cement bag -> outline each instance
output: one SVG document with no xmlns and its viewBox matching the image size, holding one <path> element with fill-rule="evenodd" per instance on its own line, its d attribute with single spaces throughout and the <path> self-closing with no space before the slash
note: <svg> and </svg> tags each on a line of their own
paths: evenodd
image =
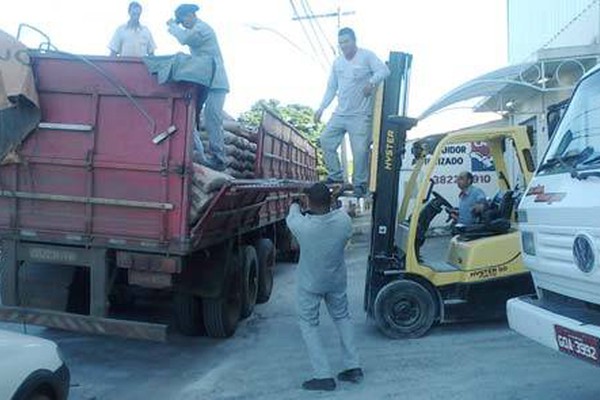
<svg viewBox="0 0 600 400">
<path fill-rule="evenodd" d="M 206 193 L 210 193 L 220 189 L 222 186 L 231 180 L 231 176 L 228 175 L 222 172 L 216 171 L 202 165 L 194 163 L 193 166 L 194 170 L 193 179 L 193 183 Z"/>
</svg>

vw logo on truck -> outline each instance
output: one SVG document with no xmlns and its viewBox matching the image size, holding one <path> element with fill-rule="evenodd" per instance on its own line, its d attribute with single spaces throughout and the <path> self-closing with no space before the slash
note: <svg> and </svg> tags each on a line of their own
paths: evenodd
<svg viewBox="0 0 600 400">
<path fill-rule="evenodd" d="M 573 254 L 575 263 L 580 270 L 585 273 L 589 273 L 593 268 L 595 264 L 595 258 L 594 244 L 592 239 L 586 234 L 580 234 L 576 236 L 573 245 Z"/>
</svg>

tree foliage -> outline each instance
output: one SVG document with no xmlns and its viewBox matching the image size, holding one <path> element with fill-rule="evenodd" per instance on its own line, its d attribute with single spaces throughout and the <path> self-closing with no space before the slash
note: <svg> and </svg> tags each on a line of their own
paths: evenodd
<svg viewBox="0 0 600 400">
<path fill-rule="evenodd" d="M 323 176 L 327 173 L 323 166 L 322 152 L 318 140 L 320 134 L 325 124 L 314 122 L 314 110 L 310 107 L 299 104 L 294 104 L 284 105 L 279 101 L 275 99 L 269 99 L 267 100 L 260 100 L 252 105 L 251 109 L 241 114 L 238 120 L 243 124 L 252 128 L 258 128 L 261 121 L 262 113 L 264 108 L 269 109 L 282 119 L 294 127 L 304 135 L 313 145 L 317 146 L 318 164 L 317 172 L 319 176 Z"/>
<path fill-rule="evenodd" d="M 239 118 L 240 122 L 252 128 L 257 128 L 261 119 L 263 108 L 267 108 L 285 121 L 293 126 L 306 136 L 309 140 L 315 144 L 323 128 L 323 123 L 316 124 L 313 119 L 314 111 L 311 107 L 299 104 L 294 104 L 284 105 L 279 101 L 275 99 L 269 99 L 267 100 L 260 100 L 253 105 L 250 110 L 241 114 Z"/>
</svg>

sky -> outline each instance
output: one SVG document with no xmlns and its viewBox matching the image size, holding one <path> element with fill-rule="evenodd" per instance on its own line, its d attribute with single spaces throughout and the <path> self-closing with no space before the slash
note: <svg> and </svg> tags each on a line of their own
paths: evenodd
<svg viewBox="0 0 600 400">
<path fill-rule="evenodd" d="M 340 10 L 355 13 L 341 18 L 341 26 L 351 26 L 356 32 L 359 46 L 372 50 L 385 61 L 390 51 L 404 51 L 413 55 L 409 100 L 409 116 L 416 116 L 448 91 L 473 78 L 505 65 L 507 61 L 506 0 L 305 0 L 314 14 L 326 14 Z M 286 104 L 297 103 L 317 108 L 324 93 L 333 51 L 328 43 L 314 52 L 303 31 L 303 26 L 311 34 L 310 26 L 291 20 L 294 15 L 290 0 L 203 0 L 196 3 L 201 7 L 198 16 L 212 26 L 218 35 L 231 86 L 225 107 L 226 111 L 235 116 L 246 110 L 259 99 L 275 98 Z M 108 54 L 107 44 L 117 26 L 126 22 L 128 0 L 18 0 L 0 13 L 0 29 L 16 36 L 19 23 L 30 24 L 45 32 L 60 51 L 96 55 Z M 166 22 L 180 2 L 172 0 L 140 0 L 144 8 L 141 20 L 152 32 L 157 45 L 157 56 L 187 50 L 166 32 Z M 476 117 L 464 110 L 442 112 L 421 122 L 410 134 L 418 136 L 454 129 L 489 119 L 489 115 Z M 335 47 L 337 36 L 337 18 L 322 18 L 316 30 L 325 43 L 325 38 Z M 38 34 L 23 33 L 22 39 L 28 46 L 36 46 L 40 41 Z M 302 0 L 293 0 L 300 15 L 305 13 Z"/>
</svg>

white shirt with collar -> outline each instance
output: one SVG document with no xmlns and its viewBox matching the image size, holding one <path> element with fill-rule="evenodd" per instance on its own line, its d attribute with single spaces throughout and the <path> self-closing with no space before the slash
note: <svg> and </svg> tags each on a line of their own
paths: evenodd
<svg viewBox="0 0 600 400">
<path fill-rule="evenodd" d="M 141 24 L 136 27 L 133 27 L 128 24 L 125 24 L 117 28 L 109 45 L 109 49 L 120 56 L 127 57 L 143 57 L 154 53 L 156 46 L 151 33 L 149 29 Z"/>
</svg>

